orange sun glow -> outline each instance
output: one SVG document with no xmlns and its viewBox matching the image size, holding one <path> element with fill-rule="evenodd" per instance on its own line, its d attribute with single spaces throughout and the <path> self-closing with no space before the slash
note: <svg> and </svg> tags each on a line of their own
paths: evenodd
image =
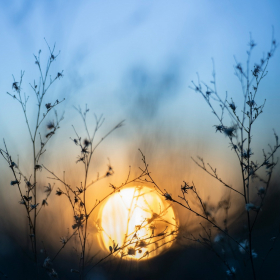
<svg viewBox="0 0 280 280">
<path fill-rule="evenodd" d="M 156 190 L 148 187 L 128 187 L 110 196 L 100 211 L 99 216 L 99 240 L 105 250 L 119 257 L 140 260 L 151 258 L 156 256 L 171 246 L 177 235 L 178 223 L 173 209 L 170 203 L 162 198 L 164 197 L 159 195 Z"/>
</svg>

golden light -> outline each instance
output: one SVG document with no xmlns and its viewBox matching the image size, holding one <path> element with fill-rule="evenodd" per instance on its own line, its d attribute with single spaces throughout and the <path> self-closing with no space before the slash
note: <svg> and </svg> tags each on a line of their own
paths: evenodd
<svg viewBox="0 0 280 280">
<path fill-rule="evenodd" d="M 164 200 L 164 197 L 157 193 L 157 191 L 148 187 L 128 187 L 110 196 L 102 208 L 99 213 L 98 225 L 99 229 L 99 239 L 100 243 L 107 252 L 119 257 L 132 259 L 143 260 L 153 257 L 170 247 L 177 235 L 178 223 L 176 219 L 174 211 L 169 201 Z"/>
</svg>

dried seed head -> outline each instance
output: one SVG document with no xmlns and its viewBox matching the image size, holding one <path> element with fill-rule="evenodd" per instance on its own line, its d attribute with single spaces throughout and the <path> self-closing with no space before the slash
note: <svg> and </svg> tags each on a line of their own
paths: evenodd
<svg viewBox="0 0 280 280">
<path fill-rule="evenodd" d="M 51 103 L 47 103 L 46 105 L 45 103 L 45 106 L 48 110 L 51 109 L 52 105 L 51 107 Z"/>
<path fill-rule="evenodd" d="M 49 274 L 50 277 L 52 278 L 52 277 L 56 279 L 58 278 L 58 274 L 57 273 L 53 268 Z"/>
<path fill-rule="evenodd" d="M 66 244 L 67 240 L 65 237 L 60 237 L 60 241 L 64 246 Z"/>
<path fill-rule="evenodd" d="M 260 187 L 258 190 L 258 195 L 260 195 L 260 196 L 265 194 L 266 190 L 264 187 Z"/>
<path fill-rule="evenodd" d="M 10 185 L 14 185 L 19 184 L 19 181 L 17 180 L 13 181 L 11 181 Z"/>
<path fill-rule="evenodd" d="M 12 85 L 12 87 L 15 91 L 19 91 L 20 89 L 19 84 L 18 86 L 18 82 L 14 82 Z"/>
<path fill-rule="evenodd" d="M 46 199 L 43 199 L 42 204 L 43 206 L 47 206 L 46 205 L 48 206 L 48 204 Z"/>
<path fill-rule="evenodd" d="M 83 143 L 85 147 L 88 147 L 90 145 L 90 141 L 88 139 L 84 139 Z"/>
<path fill-rule="evenodd" d="M 236 131 L 236 127 L 234 126 L 230 127 L 224 127 L 223 129 L 223 133 L 224 131 L 225 135 L 231 138 L 231 137 L 235 137 L 234 132 Z"/>
<path fill-rule="evenodd" d="M 13 162 L 12 161 L 10 167 L 13 168 L 17 168 L 17 165 Z"/>
<path fill-rule="evenodd" d="M 44 260 L 43 267 L 46 268 L 50 268 L 52 264 L 50 258 L 48 257 Z"/>
<path fill-rule="evenodd" d="M 61 188 L 58 188 L 56 191 L 56 195 L 61 196 L 63 192 L 59 189 Z"/>
<path fill-rule="evenodd" d="M 36 170 L 42 171 L 42 166 L 37 164 L 36 166 L 35 164 L 35 170 Z"/>
<path fill-rule="evenodd" d="M 52 188 L 50 184 L 49 182 L 48 186 L 45 186 L 45 191 L 43 192 L 47 193 L 48 196 L 51 192 L 52 190 Z"/>
<path fill-rule="evenodd" d="M 20 202 L 19 200 L 19 204 L 25 205 L 25 202 L 23 198 Z"/>
<path fill-rule="evenodd" d="M 222 125 L 214 125 L 216 128 L 216 133 L 217 131 L 222 132 L 223 131 L 225 127 Z"/>
<path fill-rule="evenodd" d="M 34 209 L 36 209 L 39 204 L 39 203 L 35 204 L 31 204 L 30 207 L 30 211 Z"/>
<path fill-rule="evenodd" d="M 63 77 L 63 76 L 62 72 L 58 72 L 57 75 L 58 80 L 59 79 Z"/>
<path fill-rule="evenodd" d="M 236 109 L 236 106 L 234 102 L 233 102 L 229 104 L 229 106 L 232 110 L 234 113 Z"/>
<path fill-rule="evenodd" d="M 50 130 L 54 128 L 55 126 L 54 121 L 49 121 L 46 126 L 48 126 L 46 127 Z"/>
<path fill-rule="evenodd" d="M 257 258 L 258 254 L 253 250 L 251 251 L 252 255 L 253 258 Z"/>
<path fill-rule="evenodd" d="M 170 194 L 166 192 L 164 195 L 165 199 L 168 200 L 172 200 L 171 194 Z"/>
<path fill-rule="evenodd" d="M 249 244 L 248 240 L 245 240 L 239 244 L 242 246 L 239 246 L 239 251 L 243 254 L 245 254 L 247 249 L 249 248 Z"/>
<path fill-rule="evenodd" d="M 138 245 L 138 247 L 143 248 L 144 248 L 148 245 L 147 244 L 144 240 L 141 240 Z"/>
<path fill-rule="evenodd" d="M 128 255 L 135 255 L 136 252 L 134 248 L 132 247 L 130 247 L 130 249 L 129 247 L 127 251 Z"/>
<path fill-rule="evenodd" d="M 230 269 L 226 271 L 227 275 L 230 276 L 234 276 L 236 273 L 236 269 L 233 267 L 230 268 Z"/>
<path fill-rule="evenodd" d="M 245 210 L 249 212 L 251 210 L 255 210 L 258 208 L 252 203 L 247 203 L 245 207 L 247 209 Z"/>
</svg>

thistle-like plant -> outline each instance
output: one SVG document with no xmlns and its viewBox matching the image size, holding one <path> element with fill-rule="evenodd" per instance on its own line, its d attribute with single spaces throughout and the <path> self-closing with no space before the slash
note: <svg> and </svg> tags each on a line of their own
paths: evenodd
<svg viewBox="0 0 280 280">
<path fill-rule="evenodd" d="M 83 138 L 77 129 L 73 125 L 74 137 L 69 137 L 72 142 L 79 151 L 79 155 L 73 164 L 78 164 L 83 166 L 84 172 L 82 179 L 81 185 L 74 187 L 63 178 L 58 177 L 49 167 L 43 165 L 44 169 L 51 174 L 50 179 L 57 181 L 63 187 L 56 189 L 56 194 L 61 199 L 66 198 L 63 203 L 71 207 L 74 221 L 66 236 L 60 238 L 61 246 L 51 258 L 48 254 L 45 261 L 48 265 L 44 266 L 50 276 L 54 269 L 55 261 L 59 254 L 72 239 L 76 239 L 77 247 L 75 251 L 79 256 L 79 262 L 76 267 L 71 269 L 72 273 L 76 274 L 79 279 L 85 279 L 86 275 L 97 265 L 110 257 L 120 253 L 126 251 L 129 246 L 135 246 L 135 240 L 128 239 L 124 244 L 115 244 L 109 248 L 110 252 L 104 257 L 94 263 L 94 256 L 91 256 L 88 223 L 89 219 L 95 210 L 109 197 L 114 194 L 119 192 L 122 188 L 134 182 L 139 181 L 142 177 L 146 175 L 147 170 L 143 170 L 138 176 L 130 179 L 130 167 L 126 181 L 118 186 L 111 184 L 107 187 L 112 190 L 101 199 L 97 199 L 97 194 L 94 204 L 91 195 L 91 199 L 88 198 L 88 190 L 99 181 L 113 175 L 114 171 L 110 161 L 104 174 L 100 176 L 98 171 L 95 180 L 89 181 L 89 174 L 92 163 L 94 153 L 101 143 L 115 130 L 123 126 L 124 120 L 118 123 L 111 130 L 98 140 L 98 132 L 105 120 L 101 114 L 100 118 L 95 115 L 95 127 L 91 133 L 88 124 L 87 117 L 90 110 L 87 105 L 83 111 L 80 106 L 75 108 L 82 120 L 84 127 Z"/>
<path fill-rule="evenodd" d="M 41 58 L 41 49 L 34 57 L 39 74 L 39 79 L 34 79 L 33 83 L 29 83 L 33 96 L 32 100 L 36 105 L 35 115 L 28 113 L 29 95 L 25 94 L 23 81 L 24 71 L 21 71 L 20 77 L 17 80 L 13 75 L 12 91 L 6 93 L 17 102 L 22 110 L 24 119 L 26 123 L 28 133 L 30 138 L 31 154 L 28 155 L 28 160 L 23 158 L 22 162 L 29 162 L 32 158 L 32 170 L 26 171 L 29 173 L 24 173 L 20 164 L 15 159 L 14 151 L 9 152 L 9 143 L 4 142 L 4 148 L 0 150 L 1 154 L 8 164 L 13 176 L 10 184 L 14 187 L 18 187 L 19 195 L 17 198 L 25 211 L 24 217 L 27 217 L 26 223 L 28 223 L 30 244 L 33 256 L 32 259 L 37 265 L 38 259 L 38 248 L 37 244 L 38 236 L 38 216 L 43 206 L 48 204 L 47 200 L 53 188 L 49 184 L 44 193 L 44 199 L 40 200 L 42 195 L 39 191 L 39 178 L 38 174 L 42 169 L 41 157 L 46 151 L 47 145 L 59 128 L 60 123 L 63 119 L 63 114 L 59 117 L 54 108 L 64 100 L 55 100 L 54 102 L 46 101 L 48 92 L 53 83 L 63 77 L 63 71 L 56 72 L 55 76 L 52 78 L 50 71 L 52 64 L 54 63 L 60 52 L 55 53 L 55 45 L 51 49 L 46 40 L 49 52 L 45 70 L 42 69 Z M 41 134 L 42 126 L 46 126 L 48 130 L 47 134 Z M 55 121 L 50 121 L 50 111 L 54 111 Z M 30 166 L 24 166 L 25 169 Z"/>
<path fill-rule="evenodd" d="M 275 144 L 269 146 L 269 152 L 262 151 L 263 158 L 259 164 L 254 156 L 258 153 L 252 149 L 252 143 L 254 139 L 252 133 L 252 127 L 264 109 L 265 99 L 260 105 L 257 99 L 260 84 L 267 74 L 268 64 L 277 47 L 276 41 L 273 37 L 270 49 L 251 70 L 251 54 L 256 45 L 254 41 L 250 38 L 245 69 L 236 59 L 235 73 L 241 85 L 243 105 L 239 111 L 233 99 L 229 100 L 227 94 L 223 99 L 217 92 L 215 67 L 213 63 L 212 81 L 208 84 L 200 81 L 199 76 L 197 82 L 193 82 L 190 88 L 201 95 L 219 122 L 215 126 L 215 131 L 225 135 L 229 141 L 231 150 L 235 153 L 240 171 L 242 182 L 242 188 L 232 186 L 224 181 L 218 174 L 218 170 L 208 163 L 206 165 L 202 157 L 192 160 L 209 175 L 221 183 L 221 184 L 232 193 L 220 201 L 216 207 L 211 206 L 200 195 L 194 183 L 190 184 L 184 182 L 181 188 L 181 194 L 179 200 L 173 197 L 166 191 L 157 185 L 149 171 L 146 181 L 153 185 L 165 198 L 191 212 L 205 222 L 200 224 L 203 232 L 197 237 L 192 234 L 184 238 L 198 243 L 213 251 L 226 267 L 225 272 L 228 278 L 238 277 L 241 269 L 245 269 L 244 264 L 249 261 L 251 269 L 252 279 L 256 279 L 262 267 L 255 267 L 255 260 L 258 256 L 254 249 L 254 244 L 252 240 L 254 229 L 271 183 L 272 174 L 277 162 L 275 154 L 279 147 L 278 136 L 274 130 Z M 246 218 L 246 226 L 247 232 L 241 236 L 237 236 L 230 232 L 228 225 L 228 213 L 231 206 L 231 197 L 234 195 L 241 197 L 243 201 L 242 211 Z M 245 256 L 237 268 L 230 262 L 235 255 L 236 249 Z M 225 212 L 222 224 L 215 218 L 215 214 L 221 210 Z M 200 210 L 192 202 L 192 194 L 196 197 Z M 141 152 L 144 165 L 148 170 L 148 164 L 145 157 Z M 258 189 L 254 188 L 257 181 L 261 185 Z M 272 246 L 263 258 L 265 260 L 272 248 Z M 223 244 L 222 252 L 217 244 Z M 220 111 L 216 109 L 215 102 L 219 105 Z M 229 116 L 229 122 L 225 117 L 226 112 Z M 235 221 L 240 223 L 243 219 L 239 218 Z M 279 233 L 273 240 L 273 244 L 278 237 Z M 213 230 L 219 231 L 213 235 Z"/>
<path fill-rule="evenodd" d="M 14 158 L 13 151 L 9 152 L 9 144 L 4 139 L 4 148 L 0 149 L 0 153 L 7 162 L 13 176 L 10 185 L 18 188 L 19 196 L 19 204 L 24 207 L 29 229 L 30 246 L 32 253 L 32 259 L 36 265 L 36 273 L 38 280 L 42 275 L 39 269 L 38 234 L 40 226 L 39 214 L 50 203 L 49 198 L 54 189 L 54 184 L 46 183 L 43 191 L 39 192 L 39 173 L 44 169 L 51 175 L 50 179 L 61 185 L 55 189 L 56 197 L 67 198 L 63 202 L 71 208 L 74 221 L 67 230 L 65 236 L 58 237 L 61 247 L 51 256 L 44 244 L 40 252 L 46 255 L 41 265 L 51 279 L 58 279 L 58 275 L 55 262 L 60 253 L 74 238 L 78 241 L 75 250 L 79 255 L 79 262 L 76 267 L 70 270 L 80 279 L 85 279 L 86 275 L 97 265 L 110 257 L 117 255 L 132 255 L 136 250 L 153 245 L 169 235 L 175 235 L 175 233 L 159 232 L 143 239 L 134 237 L 141 228 L 136 229 L 132 236 L 127 238 L 123 244 L 112 244 L 107 255 L 94 263 L 93 258 L 90 254 L 90 246 L 88 222 L 91 215 L 108 197 L 118 192 L 124 187 L 132 183 L 141 182 L 141 178 L 147 175 L 147 169 L 141 170 L 140 174 L 131 179 L 130 168 L 126 181 L 118 186 L 109 183 L 108 187 L 111 191 L 101 199 L 97 199 L 94 203 L 87 196 L 89 188 L 102 179 L 108 178 L 114 174 L 113 168 L 109 162 L 106 172 L 100 177 L 98 172 L 95 180 L 89 181 L 89 174 L 94 153 L 101 143 L 114 131 L 123 125 L 123 120 L 114 126 L 110 131 L 97 141 L 97 134 L 104 121 L 103 115 L 99 117 L 95 116 L 95 126 L 92 132 L 88 126 L 87 117 L 90 110 L 87 105 L 83 111 L 80 107 L 75 107 L 82 120 L 84 127 L 84 131 L 78 131 L 73 125 L 74 137 L 70 138 L 71 142 L 80 153 L 73 163 L 83 166 L 84 172 L 81 185 L 73 187 L 65 178 L 61 178 L 41 161 L 41 156 L 45 154 L 47 145 L 53 137 L 59 128 L 60 123 L 63 119 L 63 114 L 60 118 L 54 109 L 54 120 L 49 118 L 51 111 L 65 99 L 52 102 L 46 101 L 47 93 L 53 83 L 63 77 L 63 71 L 58 72 L 53 79 L 49 74 L 50 69 L 59 54 L 55 54 L 55 46 L 51 49 L 46 41 L 50 53 L 47 62 L 46 69 L 43 71 L 40 59 L 41 55 L 41 50 L 34 56 L 40 77 L 38 81 L 34 81 L 30 86 L 34 94 L 36 102 L 36 110 L 35 118 L 29 114 L 27 105 L 30 100 L 23 90 L 23 71 L 18 82 L 13 75 L 12 92 L 6 93 L 19 103 L 22 109 L 30 140 L 32 154 L 28 157 L 33 159 L 32 170 L 28 174 L 24 173 L 21 165 Z M 143 226 L 150 225 L 151 221 L 143 221 Z M 42 126 L 46 128 L 48 133 L 42 134 Z M 150 253 L 157 249 L 150 249 Z M 162 213 L 158 213 L 160 219 Z"/>
</svg>

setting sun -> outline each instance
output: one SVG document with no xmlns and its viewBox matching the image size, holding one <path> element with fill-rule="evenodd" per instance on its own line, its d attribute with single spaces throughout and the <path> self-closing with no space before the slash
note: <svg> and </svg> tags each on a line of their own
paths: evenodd
<svg viewBox="0 0 280 280">
<path fill-rule="evenodd" d="M 129 187 L 117 192 L 107 200 L 99 215 L 100 243 L 104 246 L 105 250 L 110 251 L 119 257 L 130 258 L 142 260 L 156 256 L 166 249 L 170 247 L 177 234 L 178 223 L 171 204 L 166 201 L 153 189 L 146 187 Z"/>
</svg>

